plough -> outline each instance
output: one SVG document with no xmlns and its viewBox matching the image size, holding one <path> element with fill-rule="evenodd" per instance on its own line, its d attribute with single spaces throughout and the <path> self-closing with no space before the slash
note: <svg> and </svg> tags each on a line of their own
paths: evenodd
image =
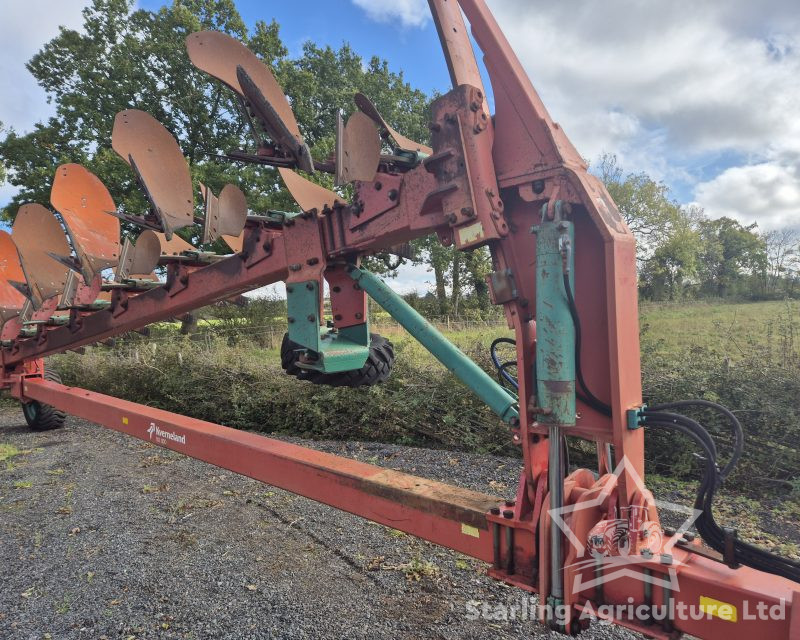
<svg viewBox="0 0 800 640">
<path fill-rule="evenodd" d="M 430 147 L 395 132 L 365 95 L 353 96 L 357 111 L 338 125 L 335 157 L 321 161 L 313 157 L 288 101 L 269 68 L 239 42 L 221 32 L 194 33 L 185 42 L 191 62 L 234 92 L 255 142 L 255 152 L 231 151 L 230 158 L 276 168 L 301 211 L 250 212 L 243 192 L 229 184 L 217 195 L 201 184 L 205 216 L 198 216 L 188 166 L 171 134 L 148 114 L 132 109 L 117 114 L 110 143 L 134 173 L 150 205 L 145 212 L 118 211 L 102 181 L 77 163 L 56 169 L 49 209 L 37 203 L 21 206 L 10 234 L 0 231 L 1 385 L 20 401 L 31 429 L 59 428 L 68 413 L 418 536 L 489 563 L 488 576 L 538 595 L 540 621 L 561 632 L 579 634 L 595 616 L 659 639 L 687 633 L 702 638 L 800 638 L 800 565 L 745 542 L 713 520 L 713 497 L 741 454 L 742 428 L 733 413 L 703 400 L 648 407 L 641 400 L 635 241 L 607 192 L 548 113 L 483 0 L 429 0 L 454 88 L 431 104 Z M 92 344 L 280 280 L 286 283 L 289 328 L 280 353 L 285 372 L 311 383 L 353 387 L 380 383 L 390 375 L 395 357 L 390 342 L 369 331 L 368 296 L 385 309 L 504 421 L 523 458 L 515 499 L 505 500 L 64 385 L 43 365 L 46 356 Z M 360 262 L 362 258 L 430 234 L 464 252 L 488 246 L 493 260 L 488 282 L 493 304 L 501 305 L 515 338 L 498 340 L 491 346 L 499 381 L 479 368 Z M 668 429 L 701 449 L 702 477 L 691 518 L 675 532 L 661 526 L 657 503 L 644 483 L 644 429 Z M 677 411 L 697 405 L 719 411 L 734 430 L 734 454 L 725 466 L 718 463 L 715 443 L 703 426 Z M 597 443 L 597 470 L 567 470 L 563 450 L 567 435 Z M 201 246 L 223 239 L 232 253 L 221 256 L 199 249 L 175 233 L 201 224 Z M 496 111 L 492 115 L 464 18 L 483 53 Z M 332 173 L 336 184 L 353 186 L 347 199 L 299 174 Z M 503 341 L 515 344 L 516 360 L 501 363 L 495 348 Z M 135 241 L 120 238 L 120 219 L 144 229 Z M 324 316 L 324 283 L 330 288 L 330 318 Z"/>
</svg>

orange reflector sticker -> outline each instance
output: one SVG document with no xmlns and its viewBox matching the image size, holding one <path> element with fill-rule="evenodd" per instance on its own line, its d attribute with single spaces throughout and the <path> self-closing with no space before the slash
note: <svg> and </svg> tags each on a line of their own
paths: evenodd
<svg viewBox="0 0 800 640">
<path fill-rule="evenodd" d="M 125 425 L 129 424 L 127 423 L 129 422 L 127 417 L 123 416 L 122 419 L 122 423 Z"/>
</svg>

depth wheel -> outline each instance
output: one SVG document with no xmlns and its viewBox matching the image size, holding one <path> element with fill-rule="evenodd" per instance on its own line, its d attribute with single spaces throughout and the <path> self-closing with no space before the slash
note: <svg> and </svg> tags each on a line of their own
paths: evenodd
<svg viewBox="0 0 800 640">
<path fill-rule="evenodd" d="M 50 405 L 45 404 L 38 401 L 31 401 L 22 404 L 22 408 L 24 416 L 29 427 L 35 431 L 46 431 L 58 429 L 64 426 L 66 415 L 64 412 Z M 44 377 L 45 380 L 61 383 L 61 378 L 57 373 L 51 370 L 45 370 Z"/>
<path fill-rule="evenodd" d="M 339 387 L 353 387 L 370 386 L 383 382 L 389 378 L 393 367 L 395 357 L 392 343 L 378 334 L 370 334 L 371 340 L 369 354 L 363 367 L 357 370 L 327 374 L 312 370 L 304 369 L 298 366 L 298 350 L 303 348 L 290 340 L 287 332 L 284 336 L 281 348 L 281 364 L 286 373 L 311 383 Z"/>
</svg>

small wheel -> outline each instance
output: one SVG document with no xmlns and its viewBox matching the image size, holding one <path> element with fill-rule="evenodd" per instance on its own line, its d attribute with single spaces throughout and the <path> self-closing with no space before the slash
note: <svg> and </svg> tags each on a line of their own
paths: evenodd
<svg viewBox="0 0 800 640">
<path fill-rule="evenodd" d="M 370 334 L 371 342 L 368 358 L 363 366 L 357 370 L 327 374 L 316 371 L 301 368 L 297 364 L 300 346 L 290 340 L 287 332 L 284 336 L 281 348 L 281 364 L 286 373 L 315 384 L 320 384 L 338 387 L 351 387 L 370 386 L 383 382 L 389 378 L 394 362 L 394 351 L 392 343 L 378 334 Z"/>
<path fill-rule="evenodd" d="M 57 429 L 63 427 L 66 419 L 66 414 L 62 411 L 52 406 L 36 401 L 31 401 L 22 405 L 23 413 L 27 423 L 32 430 L 37 431 L 45 431 Z M 61 383 L 61 378 L 56 372 L 49 370 L 45 370 L 44 377 L 45 380 Z"/>
</svg>

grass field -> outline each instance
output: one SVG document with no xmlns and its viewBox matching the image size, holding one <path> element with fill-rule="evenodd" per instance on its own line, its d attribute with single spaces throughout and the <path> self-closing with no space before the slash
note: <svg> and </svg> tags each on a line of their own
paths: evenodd
<svg viewBox="0 0 800 640">
<path fill-rule="evenodd" d="M 673 352 L 683 352 L 696 346 L 717 351 L 733 359 L 737 359 L 755 348 L 771 351 L 775 354 L 791 353 L 795 356 L 800 355 L 800 301 L 783 301 L 728 304 L 723 303 L 665 304 L 643 304 L 640 310 L 640 322 L 643 337 L 649 347 L 655 345 L 660 351 Z"/>
</svg>

